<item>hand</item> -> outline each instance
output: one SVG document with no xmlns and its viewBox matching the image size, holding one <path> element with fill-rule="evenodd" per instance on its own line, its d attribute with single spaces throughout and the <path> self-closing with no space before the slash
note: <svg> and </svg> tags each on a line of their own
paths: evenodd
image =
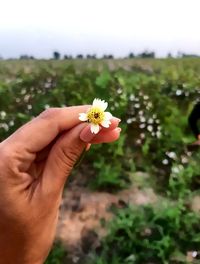
<svg viewBox="0 0 200 264">
<path fill-rule="evenodd" d="M 7 139 L 0 144 L 0 254 L 0 264 L 39 264 L 44 262 L 49 252 L 54 238 L 62 192 L 65 182 L 78 158 L 82 152 L 89 143 L 98 143 L 114 141 L 118 139 L 121 129 L 117 127 L 119 122 L 117 118 L 112 118 L 112 123 L 108 129 L 102 128 L 98 135 L 91 134 L 87 123 L 80 123 L 78 116 L 79 113 L 86 112 L 89 106 L 76 106 L 78 107 L 58 108 L 48 109 L 37 117 L 22 127 Z"/>
</svg>

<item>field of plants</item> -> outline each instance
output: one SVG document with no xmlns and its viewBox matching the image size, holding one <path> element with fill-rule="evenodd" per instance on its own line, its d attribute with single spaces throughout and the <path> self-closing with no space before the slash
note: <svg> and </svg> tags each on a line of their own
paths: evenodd
<svg viewBox="0 0 200 264">
<path fill-rule="evenodd" d="M 87 260 L 70 263 L 95 264 L 135 264 L 200 263 L 200 168 L 199 164 L 200 154 L 198 150 L 191 152 L 186 146 L 196 140 L 188 126 L 188 116 L 193 106 L 200 96 L 200 59 L 184 59 L 161 59 L 97 60 L 87 60 L 39 61 L 35 60 L 19 61 L 0 61 L 0 140 L 4 139 L 22 125 L 45 109 L 51 107 L 59 107 L 92 103 L 94 98 L 104 99 L 109 102 L 109 111 L 122 120 L 120 125 L 122 129 L 121 136 L 117 142 L 110 144 L 94 145 L 84 158 L 81 164 L 73 172 L 71 178 L 66 187 L 72 183 L 76 184 L 76 175 L 79 175 L 79 186 L 83 177 L 82 186 L 93 192 L 101 192 L 116 195 L 124 190 L 129 190 L 132 185 L 140 191 L 151 189 L 157 196 L 156 202 L 142 205 L 137 205 L 120 200 L 120 205 L 113 204 L 108 210 L 112 212 L 114 216 L 111 221 L 105 221 L 101 218 L 101 224 L 105 227 L 106 233 L 101 239 L 97 247 L 92 247 L 87 254 Z M 46 263 L 51 264 L 66 263 L 66 253 L 62 245 L 55 245 Z"/>
</svg>

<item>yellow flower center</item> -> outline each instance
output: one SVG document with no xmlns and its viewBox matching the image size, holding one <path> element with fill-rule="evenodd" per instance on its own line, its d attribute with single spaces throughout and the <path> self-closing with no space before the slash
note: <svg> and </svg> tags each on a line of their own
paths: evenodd
<svg viewBox="0 0 200 264">
<path fill-rule="evenodd" d="M 93 107 L 88 111 L 87 116 L 89 122 L 95 124 L 100 124 L 104 119 L 105 115 L 103 111 L 98 107 Z"/>
</svg>

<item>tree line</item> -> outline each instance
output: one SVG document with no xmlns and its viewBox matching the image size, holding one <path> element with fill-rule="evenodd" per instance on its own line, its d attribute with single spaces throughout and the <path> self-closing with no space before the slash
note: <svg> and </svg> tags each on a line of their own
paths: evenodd
<svg viewBox="0 0 200 264">
<path fill-rule="evenodd" d="M 59 52 L 58 51 L 54 51 L 51 58 L 48 59 L 60 60 L 62 59 L 66 60 L 77 59 L 115 59 L 114 55 L 110 54 L 106 54 L 101 57 L 97 57 L 97 55 L 95 54 L 89 54 L 85 55 L 81 54 L 78 54 L 75 56 L 65 54 L 63 55 Z M 154 51 L 150 51 L 146 50 L 138 54 L 131 52 L 126 56 L 120 59 L 124 59 L 143 58 L 152 58 L 152 59 L 156 58 L 156 55 Z M 170 53 L 168 53 L 166 57 L 169 58 L 175 58 L 200 57 L 199 55 L 193 54 L 187 54 L 182 52 L 178 52 L 176 56 L 174 56 Z M 12 59 L 27 60 L 32 60 L 37 59 L 33 56 L 30 56 L 26 54 L 22 54 L 19 58 L 14 58 Z M 0 56 L 0 60 L 3 60 L 3 58 L 4 57 Z"/>
</svg>

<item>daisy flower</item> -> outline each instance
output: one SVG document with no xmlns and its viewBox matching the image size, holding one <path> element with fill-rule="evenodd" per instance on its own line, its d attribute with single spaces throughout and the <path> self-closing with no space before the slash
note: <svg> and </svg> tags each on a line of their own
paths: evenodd
<svg viewBox="0 0 200 264">
<path fill-rule="evenodd" d="M 108 112 L 105 112 L 106 109 L 108 105 L 108 103 L 103 100 L 99 99 L 94 99 L 93 102 L 92 107 L 88 109 L 89 110 L 85 113 L 80 113 L 79 116 L 79 120 L 89 122 L 91 125 L 91 132 L 95 134 L 96 134 L 99 132 L 100 128 L 100 126 L 107 128 L 110 126 L 111 122 L 112 114 Z"/>
</svg>

